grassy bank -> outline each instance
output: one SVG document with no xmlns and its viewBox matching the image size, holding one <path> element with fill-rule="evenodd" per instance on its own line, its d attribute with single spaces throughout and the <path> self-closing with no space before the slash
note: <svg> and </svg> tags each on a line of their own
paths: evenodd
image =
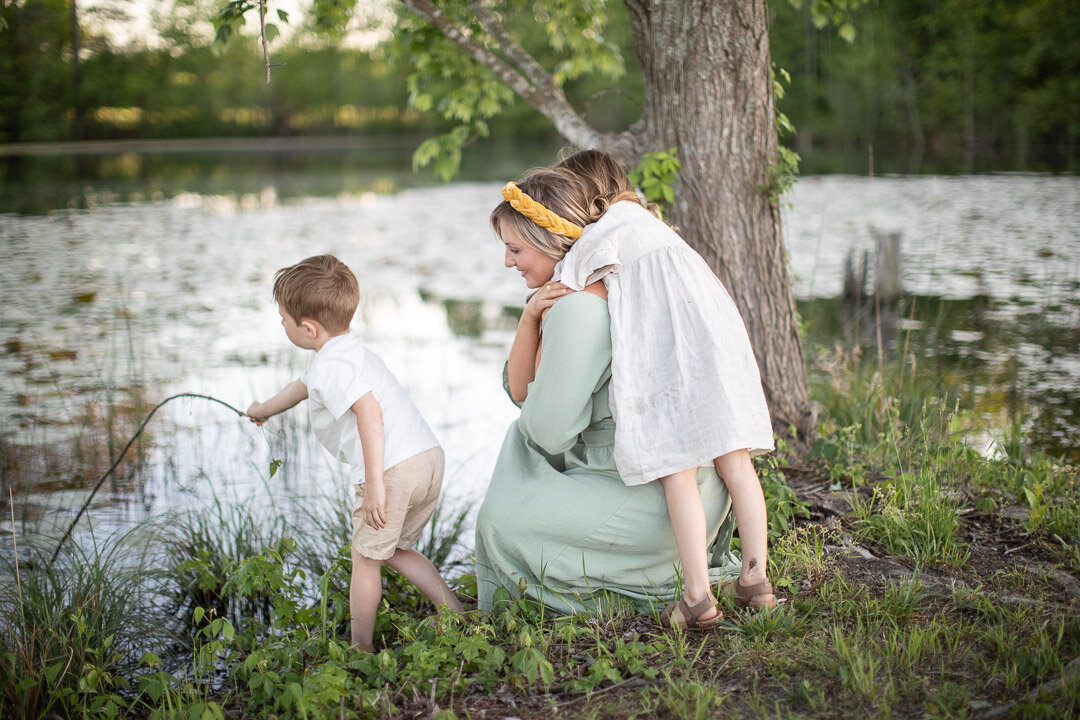
<svg viewBox="0 0 1080 720">
<path fill-rule="evenodd" d="M 772 545 L 770 575 L 785 602 L 774 611 L 751 614 L 725 606 L 726 621 L 714 632 L 663 631 L 654 617 L 613 605 L 601 616 L 556 618 L 542 607 L 504 595 L 492 614 L 436 615 L 416 591 L 386 570 L 386 606 L 378 619 L 375 654 L 357 654 L 348 648 L 346 524 L 335 516 L 295 523 L 234 512 L 187 516 L 165 528 L 147 527 L 91 550 L 68 550 L 54 567 L 44 553 L 22 548 L 19 563 L 7 568 L 0 605 L 0 716 L 35 718 L 115 717 L 192 718 L 259 717 L 615 718 L 1067 717 L 1080 715 L 1080 504 L 1077 468 L 1027 449 L 1019 430 L 1001 439 L 985 454 L 966 443 L 975 420 L 929 380 L 904 367 L 880 368 L 848 357 L 817 362 L 815 393 L 827 411 L 818 437 L 797 451 L 788 445 L 759 465 L 770 508 Z M 464 523 L 462 515 L 437 522 L 423 548 L 453 576 L 459 594 L 475 597 L 475 581 L 452 551 Z"/>
</svg>

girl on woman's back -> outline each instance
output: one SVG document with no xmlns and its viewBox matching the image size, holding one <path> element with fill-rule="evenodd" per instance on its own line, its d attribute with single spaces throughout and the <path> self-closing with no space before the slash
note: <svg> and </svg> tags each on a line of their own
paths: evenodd
<svg viewBox="0 0 1080 720">
<path fill-rule="evenodd" d="M 615 424 L 615 461 L 623 482 L 630 486 L 661 480 L 683 572 L 683 598 L 665 609 L 664 622 L 683 627 L 709 627 L 721 618 L 709 583 L 704 511 L 696 479 L 696 467 L 712 464 L 729 488 L 742 540 L 743 561 L 740 579 L 721 588 L 739 603 L 757 607 L 776 605 L 766 574 L 767 528 L 764 499 L 749 453 L 772 450 L 772 430 L 757 368 L 742 319 L 723 286 L 701 258 L 679 236 L 640 204 L 621 166 L 610 155 L 588 150 L 565 159 L 554 170 L 570 170 L 579 182 L 564 181 L 561 188 L 592 222 L 581 227 L 552 214 L 509 182 L 503 193 L 509 204 L 541 234 L 562 245 L 565 255 L 552 273 L 563 283 L 547 283 L 529 302 L 508 361 L 508 385 L 514 399 L 523 400 L 539 362 L 539 317 L 565 293 L 603 283 L 609 303 L 612 350 L 610 405 Z"/>
</svg>

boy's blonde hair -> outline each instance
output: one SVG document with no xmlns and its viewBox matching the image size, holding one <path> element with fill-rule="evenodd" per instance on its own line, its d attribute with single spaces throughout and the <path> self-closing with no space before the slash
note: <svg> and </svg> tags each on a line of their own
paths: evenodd
<svg viewBox="0 0 1080 720">
<path fill-rule="evenodd" d="M 305 319 L 314 320 L 331 333 L 339 334 L 348 330 L 359 302 L 359 290 L 357 278 L 346 265 L 332 255 L 321 255 L 308 258 L 276 272 L 273 288 L 273 296 L 295 323 L 299 324 Z"/>
</svg>

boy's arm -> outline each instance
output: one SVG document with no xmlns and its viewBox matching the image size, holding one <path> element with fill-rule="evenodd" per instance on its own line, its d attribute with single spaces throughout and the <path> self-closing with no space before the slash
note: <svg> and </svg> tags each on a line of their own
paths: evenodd
<svg viewBox="0 0 1080 720">
<path fill-rule="evenodd" d="M 247 410 L 245 414 L 251 418 L 253 422 L 260 425 L 268 418 L 291 408 L 308 397 L 308 388 L 301 380 L 297 379 L 287 385 L 273 397 L 264 402 L 254 402 Z"/>
<path fill-rule="evenodd" d="M 507 376 L 510 395 L 515 402 L 520 403 L 526 399 L 529 385 L 534 379 L 540 356 L 540 326 L 543 317 L 557 299 L 572 291 L 560 283 L 552 282 L 546 284 L 530 298 L 522 314 L 510 351 L 507 367 Z"/>
<path fill-rule="evenodd" d="M 381 529 L 386 526 L 386 493 L 383 476 L 384 464 L 385 434 L 381 407 L 372 392 L 367 392 L 354 403 L 350 409 L 356 417 L 357 425 L 361 441 L 365 472 L 365 485 L 362 512 L 364 522 L 374 528 Z"/>
</svg>

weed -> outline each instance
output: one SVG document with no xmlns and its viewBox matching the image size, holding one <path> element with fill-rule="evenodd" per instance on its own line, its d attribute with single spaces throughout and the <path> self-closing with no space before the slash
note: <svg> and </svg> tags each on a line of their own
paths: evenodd
<svg viewBox="0 0 1080 720">
<path fill-rule="evenodd" d="M 253 594 L 242 599 L 230 595 L 230 581 L 242 560 L 258 555 L 262 549 L 283 536 L 285 531 L 284 521 L 280 516 L 269 522 L 256 516 L 248 504 L 228 509 L 217 499 L 213 505 L 208 511 L 186 514 L 174 523 L 166 546 L 168 574 L 176 584 L 174 592 L 175 603 L 180 614 L 188 617 L 197 607 L 212 611 L 238 625 L 243 617 L 258 617 L 265 623 L 269 622 L 273 599 L 270 593 Z"/>
<path fill-rule="evenodd" d="M 749 612 L 739 619 L 738 623 L 724 623 L 729 628 L 737 631 L 749 642 L 750 646 L 759 649 L 767 647 L 769 643 L 798 635 L 803 627 L 800 616 L 781 606 L 775 608 Z"/>
<path fill-rule="evenodd" d="M 761 482 L 766 504 L 766 513 L 768 520 L 768 535 L 770 541 L 775 541 L 782 537 L 791 529 L 793 520 L 797 517 L 809 518 L 808 504 L 799 498 L 788 484 L 784 473 L 780 468 L 780 453 L 765 456 L 755 464 Z"/>
<path fill-rule="evenodd" d="M 724 697 L 714 685 L 697 680 L 688 680 L 684 678 L 677 678 L 667 674 L 662 685 L 654 691 L 660 708 L 664 709 L 674 717 L 695 720 L 703 720 L 714 716 L 723 703 Z"/>
<path fill-rule="evenodd" d="M 154 606 L 152 592 L 159 575 L 150 567 L 144 548 L 137 545 L 138 533 L 132 532 L 87 550 L 71 543 L 54 564 L 45 550 L 31 551 L 27 559 L 4 560 L 3 574 L 15 582 L 0 584 L 0 630 L 4 646 L 0 658 L 0 705 L 17 718 L 71 717 L 90 714 L 114 715 L 127 704 L 122 695 L 127 689 L 134 666 L 131 658 L 138 647 L 166 642 L 172 621 Z"/>
<path fill-rule="evenodd" d="M 903 473 L 893 479 L 887 479 L 875 488 L 871 502 L 863 503 L 856 499 L 852 500 L 853 524 L 859 538 L 869 540 L 894 554 L 906 555 L 920 564 L 936 567 L 961 567 L 970 553 L 961 540 L 961 526 L 958 503 L 945 492 L 943 484 L 934 468 L 922 468 L 917 474 Z"/>
<path fill-rule="evenodd" d="M 826 553 L 825 547 L 827 539 L 838 534 L 838 530 L 829 531 L 818 525 L 806 525 L 798 527 L 782 536 L 771 549 L 768 560 L 769 564 L 769 575 L 775 588 L 798 590 L 800 578 L 808 585 L 817 584 L 825 578 L 834 562 Z"/>
<path fill-rule="evenodd" d="M 832 628 L 832 644 L 836 657 L 835 671 L 843 685 L 849 688 L 863 701 L 870 704 L 890 704 L 897 698 L 890 668 L 886 663 L 885 657 L 860 622 L 853 633 L 849 633 L 839 628 Z"/>
</svg>

